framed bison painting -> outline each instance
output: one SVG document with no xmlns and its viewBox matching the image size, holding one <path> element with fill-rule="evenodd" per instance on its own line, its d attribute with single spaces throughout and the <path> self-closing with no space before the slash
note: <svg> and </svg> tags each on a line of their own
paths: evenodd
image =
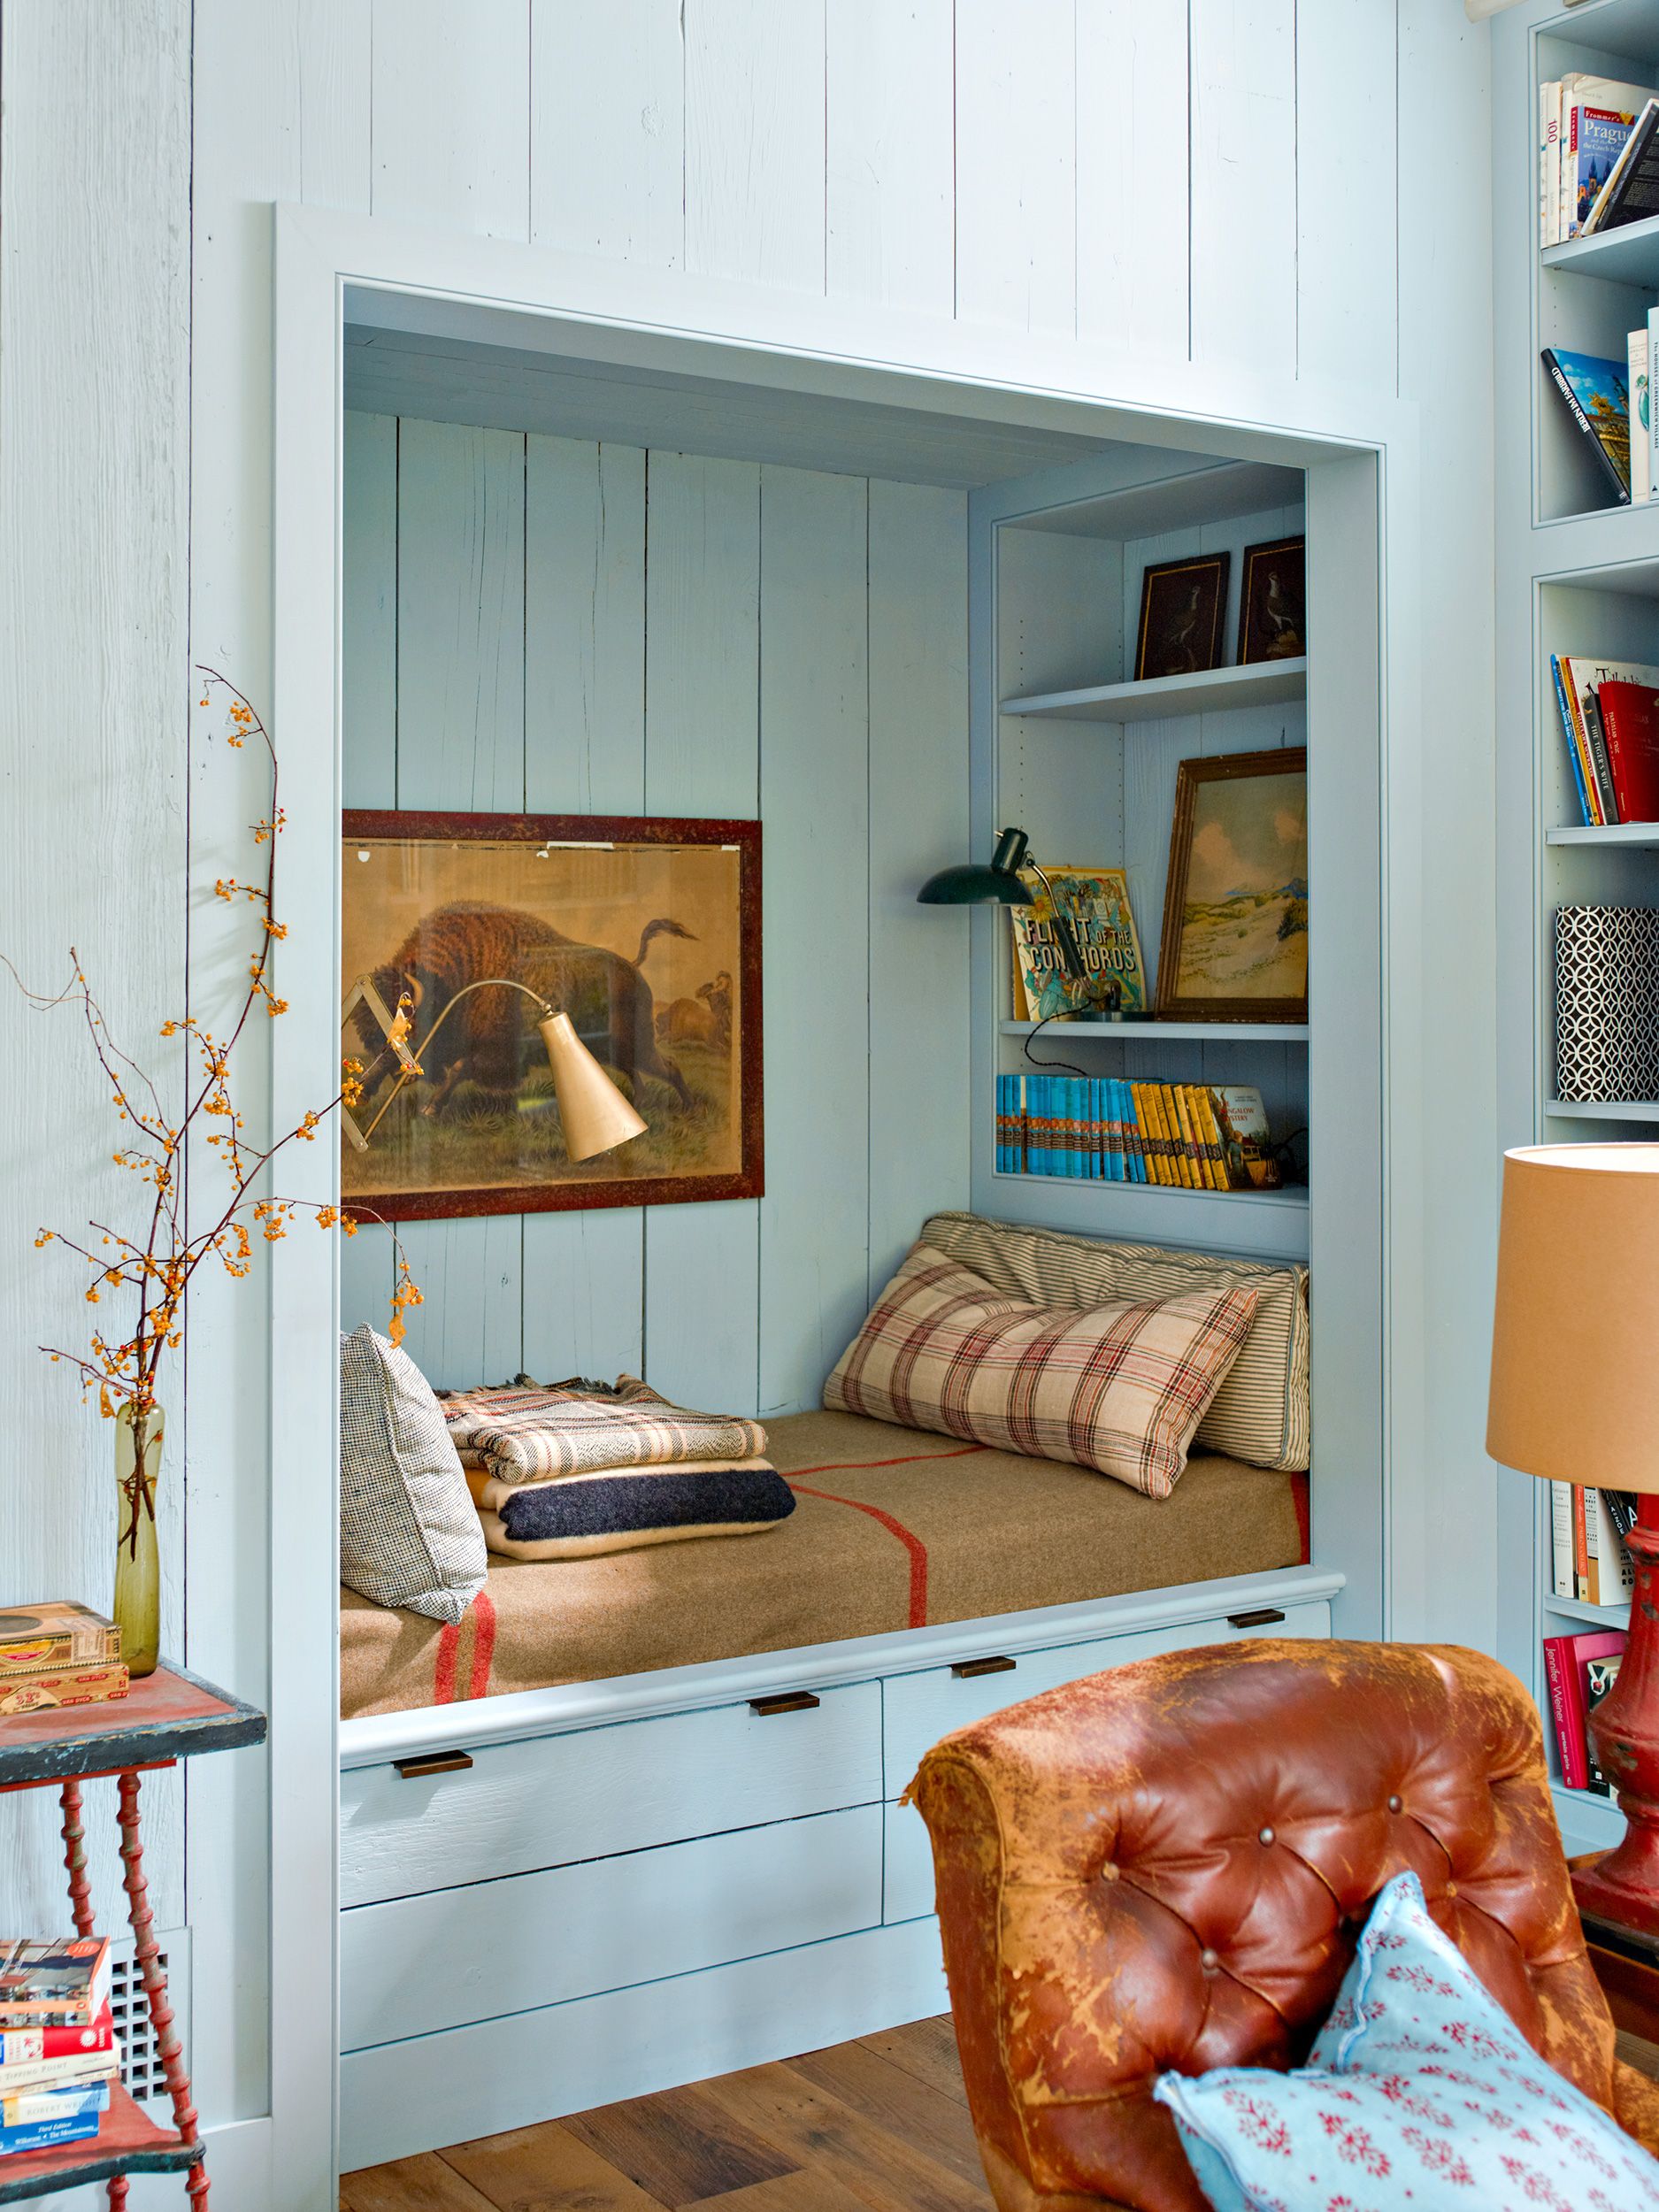
<svg viewBox="0 0 1659 2212">
<path fill-rule="evenodd" d="M 342 1055 L 362 1063 L 361 1094 L 342 1115 L 342 1187 L 348 1212 L 387 1220 L 749 1197 L 763 1192 L 760 828 L 755 822 L 349 811 L 342 816 Z M 544 1023 L 566 1014 L 576 1037 L 646 1124 L 643 1131 L 594 1157 L 574 1162 L 566 1150 Z"/>
</svg>

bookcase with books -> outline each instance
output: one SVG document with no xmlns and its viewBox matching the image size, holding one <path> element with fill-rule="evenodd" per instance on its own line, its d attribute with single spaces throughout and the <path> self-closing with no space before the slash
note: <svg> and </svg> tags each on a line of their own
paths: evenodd
<svg viewBox="0 0 1659 2212">
<path fill-rule="evenodd" d="M 1299 565 L 1305 518 L 1302 471 L 1257 463 L 1190 462 L 1171 455 L 1160 480 L 1027 510 L 993 526 L 986 547 L 995 611 L 983 678 L 991 695 L 997 824 L 1022 826 L 1041 873 L 1025 872 L 1036 905 L 999 912 L 986 1018 L 994 1035 L 995 1201 L 1006 1205 L 1018 1181 L 1021 1210 L 1059 1225 L 1154 1240 L 1307 1256 L 1310 1158 L 1307 938 L 1306 835 L 1277 902 L 1227 916 L 1259 970 L 1265 953 L 1301 961 L 1302 1008 L 1239 1000 L 1224 1012 L 1170 1006 L 1161 974 L 1166 885 L 1184 763 L 1283 759 L 1286 791 L 1303 772 L 1308 661 L 1305 613 L 1273 608 L 1281 649 L 1247 659 L 1252 552 L 1290 547 Z M 1049 887 L 1056 885 L 1089 964 L 1106 966 L 1122 1000 L 1109 1010 L 1066 985 L 1053 944 Z M 1148 572 L 1176 577 L 1174 657 L 1202 664 L 1142 677 Z M 1202 642 L 1180 649 L 1193 615 L 1186 565 L 1202 582 Z"/>
<path fill-rule="evenodd" d="M 1493 23 L 1497 464 L 1500 1125 L 1504 1144 L 1659 1141 L 1659 509 L 1647 357 L 1659 365 L 1659 6 L 1655 0 L 1526 0 Z M 1549 1724 L 1558 1811 L 1570 1849 L 1590 1850 L 1615 1840 L 1621 1826 L 1589 1762 L 1583 1718 L 1617 1670 L 1629 1612 L 1618 1494 L 1546 1485 L 1500 1471 L 1500 1655 L 1531 1685 Z"/>
</svg>

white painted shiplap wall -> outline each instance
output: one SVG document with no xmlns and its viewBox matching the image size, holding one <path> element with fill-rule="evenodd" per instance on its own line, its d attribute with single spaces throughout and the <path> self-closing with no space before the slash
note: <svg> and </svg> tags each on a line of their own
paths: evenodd
<svg viewBox="0 0 1659 2212">
<path fill-rule="evenodd" d="M 439 1387 L 515 1375 L 640 1372 L 671 1395 L 766 1414 L 816 1403 L 824 1377 L 927 1210 L 965 1202 L 968 1171 L 966 929 L 915 908 L 915 885 L 965 849 L 967 833 L 966 499 L 955 491 L 352 412 L 346 443 L 345 803 L 503 811 L 715 814 L 763 819 L 766 1194 L 760 1201 L 407 1224 L 400 1234 L 426 1302 L 410 1316 L 409 1350 Z M 384 1325 L 393 1271 L 388 1233 L 365 1228 L 342 1248 L 342 1320 Z M 902 1128 L 902 1175 L 889 1164 Z"/>
<path fill-rule="evenodd" d="M 1434 1294 L 1417 1337 L 1389 1348 L 1431 1379 L 1425 1432 L 1396 1440 L 1391 1570 L 1396 1631 L 1490 1643 L 1497 1599 L 1479 1400 L 1493 1233 L 1491 457 L 1478 430 L 1490 376 L 1486 34 L 1433 0 L 0 0 L 5 127 L 0 137 L 0 495 L 5 946 L 50 954 L 73 933 L 106 973 L 127 965 L 134 1021 L 146 1022 L 181 984 L 187 888 L 224 872 L 256 799 L 202 756 L 190 761 L 188 878 L 181 846 L 188 660 L 214 659 L 261 699 L 270 691 L 271 201 L 282 198 L 564 247 L 660 269 L 730 273 L 842 300 L 1064 334 L 1138 363 L 1189 357 L 1395 390 L 1421 411 L 1425 488 L 1417 603 L 1389 610 L 1420 643 L 1414 712 L 1445 736 L 1424 820 L 1422 1021 L 1390 1044 L 1425 1102 L 1417 1164 L 1395 1194 L 1396 1225 Z M 102 1439 L 34 1366 L 35 1319 L 51 1292 L 27 1240 L 42 1209 L 96 1156 L 79 1124 L 95 1100 L 58 1047 L 7 1015 L 8 1148 L 0 1254 L 7 1404 L 31 1444 L 0 1483 L 0 1597 L 104 1574 L 108 1540 L 81 1485 L 103 1480 Z M 188 1651 L 193 1663 L 257 1698 L 281 1649 L 281 1562 L 267 1543 L 271 1362 L 258 1282 L 209 1289 L 192 1318 L 188 1423 L 174 1425 L 189 1461 Z M 267 2111 L 264 1790 L 257 1755 L 204 1763 L 189 1784 L 197 2084 L 210 2123 Z M 772 803 L 757 752 L 726 751 L 742 687 L 744 602 L 738 580 L 650 575 L 652 634 L 729 634 L 728 694 L 652 658 L 645 719 L 683 733 L 650 748 L 645 805 L 689 812 Z M 871 723 L 866 895 L 895 931 L 938 919 L 903 913 L 883 825 L 941 798 L 912 784 L 902 733 Z M 692 1239 L 725 1237 L 718 1264 L 761 1265 L 739 1211 L 700 1207 L 648 1225 L 642 1308 L 647 1341 L 663 1341 L 658 1298 Z M 910 1214 L 902 1149 L 878 1147 L 863 1172 L 872 1268 Z M 5 1844 L 0 1918 L 29 1925 L 54 1896 L 49 1847 Z M 916 649 L 898 598 L 913 563 L 887 537 L 887 622 L 867 630 L 869 670 Z M 703 1371 L 733 1372 L 761 1344 L 704 1312 Z M 898 1056 L 906 1017 L 896 1000 L 872 996 L 867 1048 Z M 585 1315 L 554 1306 L 548 1325 L 586 1365 Z M 700 494 L 710 534 L 736 527 L 713 472 Z M 96 895 L 58 856 L 88 849 L 96 825 Z M 217 972 L 197 936 L 190 987 L 210 1003 Z M 168 1847 L 150 1870 L 178 1897 L 185 1861 Z M 594 710 L 613 732 L 632 703 L 596 693 Z M 802 1356 L 798 1319 L 773 1340 L 783 1359 Z M 395 624 L 395 597 L 353 617 Z M 582 1242 L 618 1233 L 589 1216 Z"/>
</svg>

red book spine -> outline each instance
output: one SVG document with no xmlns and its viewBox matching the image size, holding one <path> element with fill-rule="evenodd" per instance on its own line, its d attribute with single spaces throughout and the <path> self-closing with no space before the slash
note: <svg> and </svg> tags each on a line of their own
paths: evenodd
<svg viewBox="0 0 1659 2212">
<path fill-rule="evenodd" d="M 1610 678 L 1597 688 L 1603 731 L 1620 818 L 1625 822 L 1659 820 L 1659 694 L 1652 687 Z"/>
<path fill-rule="evenodd" d="M 0 2066 L 111 2051 L 115 2047 L 111 2008 L 107 2001 L 91 2025 L 0 2028 Z"/>
<path fill-rule="evenodd" d="M 1582 1712 L 1575 1709 L 1577 1685 L 1569 1638 L 1547 1639 L 1543 1645 L 1548 1687 L 1555 1730 L 1563 1781 L 1570 1787 L 1583 1789 L 1587 1786 L 1587 1756 Z"/>
</svg>

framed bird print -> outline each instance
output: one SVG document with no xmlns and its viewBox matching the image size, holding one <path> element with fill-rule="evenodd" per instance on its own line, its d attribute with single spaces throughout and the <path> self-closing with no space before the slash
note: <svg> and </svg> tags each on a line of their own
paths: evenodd
<svg viewBox="0 0 1659 2212">
<path fill-rule="evenodd" d="M 349 1214 L 389 1220 L 758 1196 L 763 1184 L 759 824 L 744 821 L 345 811 L 342 819 L 342 1056 L 361 1065 L 342 1117 L 342 1192 Z M 614 1085 L 645 1127 L 595 1156 L 572 1159 L 565 1140 L 559 1079 L 573 1051 L 587 1085 Z"/>
<path fill-rule="evenodd" d="M 1306 654 L 1305 588 L 1305 537 L 1299 535 L 1248 547 L 1244 552 L 1238 660 L 1240 664 L 1299 657 Z"/>
<path fill-rule="evenodd" d="M 1223 551 L 1148 565 L 1144 572 L 1134 672 L 1135 681 L 1205 672 L 1219 664 L 1227 600 L 1230 554 Z"/>
</svg>

